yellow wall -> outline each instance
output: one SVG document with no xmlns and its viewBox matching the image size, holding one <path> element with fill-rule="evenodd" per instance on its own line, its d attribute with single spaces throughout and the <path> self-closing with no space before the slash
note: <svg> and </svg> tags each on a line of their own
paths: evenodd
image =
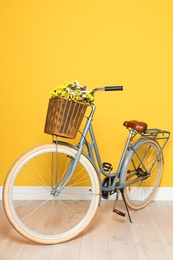
<svg viewBox="0 0 173 260">
<path fill-rule="evenodd" d="M 50 90 L 63 82 L 77 79 L 81 84 L 86 85 L 90 89 L 107 85 L 122 84 L 125 92 L 115 93 L 98 93 L 96 102 L 97 110 L 94 122 L 103 160 L 108 160 L 117 162 L 123 145 L 127 130 L 122 125 L 123 120 L 134 119 L 146 121 L 150 127 L 164 128 L 173 132 L 173 99 L 171 91 L 173 87 L 173 0 L 147 0 L 143 1 L 133 0 L 62 0 L 7 0 L 0 3 L 0 31 L 1 35 L 0 48 L 0 84 L 1 88 L 0 117 L 1 121 L 0 134 L 1 141 L 0 158 L 1 169 L 0 176 L 0 185 L 2 185 L 6 174 L 10 166 L 19 155 L 31 147 L 42 143 L 51 141 L 51 137 L 43 133 L 45 117 Z M 173 186 L 173 143 L 171 138 L 165 150 L 165 166 L 161 186 Z M 119 147 L 116 154 L 112 152 L 115 146 Z"/>
</svg>

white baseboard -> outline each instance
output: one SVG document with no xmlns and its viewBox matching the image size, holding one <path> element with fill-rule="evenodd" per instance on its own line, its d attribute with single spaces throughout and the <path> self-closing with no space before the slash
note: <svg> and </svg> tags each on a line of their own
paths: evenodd
<svg viewBox="0 0 173 260">
<path fill-rule="evenodd" d="M 165 201 L 163 200 L 168 201 L 172 201 L 173 199 L 173 187 L 159 187 L 159 188 L 154 198 L 152 199 L 157 201 L 161 200 L 159 201 Z"/>
<path fill-rule="evenodd" d="M 0 187 L 0 200 L 2 200 L 2 189 L 3 189 L 1 185 Z"/>
<path fill-rule="evenodd" d="M 173 201 L 173 187 L 159 187 L 159 188 L 154 198 L 152 199 L 155 201 Z M 0 186 L 0 200 L 2 200 L 2 186 Z M 109 198 L 112 200 L 114 200 L 115 199 L 115 195 L 113 195 Z M 18 194 L 21 200 L 20 191 L 21 187 L 20 186 L 18 193 Z M 32 194 L 32 191 L 27 191 L 31 194 Z"/>
<path fill-rule="evenodd" d="M 157 192 L 153 198 L 153 201 L 173 201 L 173 187 L 159 187 Z M 110 198 L 110 200 L 114 200 L 116 195 L 113 194 Z M 119 198 L 120 200 L 122 199 L 121 196 L 121 194 Z"/>
</svg>

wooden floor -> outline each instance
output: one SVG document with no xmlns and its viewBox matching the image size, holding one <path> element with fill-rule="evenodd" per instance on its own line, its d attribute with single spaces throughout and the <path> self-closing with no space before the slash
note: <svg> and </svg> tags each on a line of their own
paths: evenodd
<svg viewBox="0 0 173 260">
<path fill-rule="evenodd" d="M 22 237 L 11 227 L 6 218 L 3 209 L 1 200 L 0 202 L 0 260 L 13 260 L 17 259 L 22 260 L 50 260 L 58 259 L 67 260 L 114 260 L 131 259 L 154 260 L 159 259 L 163 260 L 168 259 L 173 259 L 173 201 L 169 202 L 164 201 L 160 202 L 153 202 L 145 208 L 139 211 L 130 211 L 133 223 L 130 223 L 127 216 L 124 218 L 119 216 L 112 212 L 113 201 L 103 201 L 97 212 L 95 217 L 86 230 L 79 236 L 72 241 L 63 244 L 46 246 L 35 244 Z M 118 202 L 119 209 L 125 211 L 124 206 L 122 201 Z"/>
</svg>

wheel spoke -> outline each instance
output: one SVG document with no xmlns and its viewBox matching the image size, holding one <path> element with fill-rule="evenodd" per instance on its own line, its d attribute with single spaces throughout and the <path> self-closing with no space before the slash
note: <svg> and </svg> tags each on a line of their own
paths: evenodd
<svg viewBox="0 0 173 260">
<path fill-rule="evenodd" d="M 148 204 L 155 194 L 158 188 L 160 181 L 162 170 L 162 163 L 160 149 L 159 145 L 153 140 L 144 140 L 136 146 L 136 151 L 130 154 L 127 160 L 128 160 L 126 172 L 128 172 L 124 176 L 124 182 L 129 186 L 126 188 L 124 188 L 124 197 L 128 206 L 133 209 L 140 209 Z"/>
</svg>

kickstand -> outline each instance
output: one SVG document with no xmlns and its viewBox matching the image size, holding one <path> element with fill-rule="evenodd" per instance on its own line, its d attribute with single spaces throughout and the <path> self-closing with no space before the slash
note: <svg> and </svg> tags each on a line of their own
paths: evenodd
<svg viewBox="0 0 173 260">
<path fill-rule="evenodd" d="M 121 216 L 125 217 L 125 214 L 122 212 L 116 209 L 116 204 L 118 200 L 119 195 L 119 191 L 117 189 L 116 194 L 116 198 L 113 209 L 113 212 Z M 121 192 L 122 196 L 126 209 L 127 213 L 128 213 L 129 220 L 132 224 L 132 221 L 129 211 L 128 207 L 124 198 L 124 195 L 122 189 Z"/>
<path fill-rule="evenodd" d="M 122 189 L 121 192 L 121 194 L 126 208 L 126 212 L 127 211 L 130 223 L 132 223 L 132 221 L 129 211 L 127 204 L 124 198 L 124 194 Z"/>
</svg>

